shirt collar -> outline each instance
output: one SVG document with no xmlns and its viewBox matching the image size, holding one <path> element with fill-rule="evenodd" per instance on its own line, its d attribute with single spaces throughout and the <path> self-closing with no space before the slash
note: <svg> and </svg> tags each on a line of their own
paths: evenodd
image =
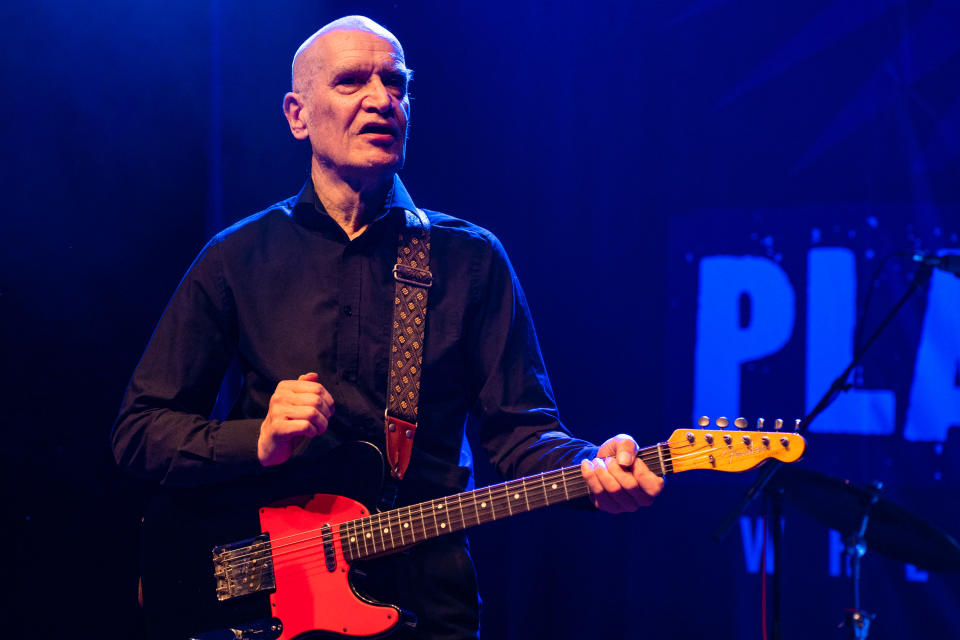
<svg viewBox="0 0 960 640">
<path fill-rule="evenodd" d="M 315 191 L 312 179 L 308 177 L 305 183 L 295 198 L 292 209 L 292 216 L 303 225 L 315 229 L 325 229 L 332 225 L 339 229 L 338 225 L 330 218 Z M 390 212 L 397 209 L 416 211 L 416 208 L 409 193 L 398 176 L 394 174 L 393 183 L 386 202 L 383 214 L 372 222 L 370 226 L 376 226 L 378 222 L 387 217 Z"/>
</svg>

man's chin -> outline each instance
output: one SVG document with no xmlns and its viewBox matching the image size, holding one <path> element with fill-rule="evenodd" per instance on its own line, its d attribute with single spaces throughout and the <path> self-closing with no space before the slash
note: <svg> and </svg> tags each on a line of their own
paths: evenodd
<svg viewBox="0 0 960 640">
<path fill-rule="evenodd" d="M 399 171 L 402 167 L 404 163 L 404 155 L 395 153 L 384 152 L 377 154 L 370 154 L 362 161 L 357 164 L 358 168 L 364 168 L 372 171 L 395 172 Z"/>
</svg>

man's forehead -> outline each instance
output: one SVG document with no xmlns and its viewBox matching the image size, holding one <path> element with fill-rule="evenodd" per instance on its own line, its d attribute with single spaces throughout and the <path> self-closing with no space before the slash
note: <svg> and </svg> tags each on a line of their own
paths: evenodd
<svg viewBox="0 0 960 640">
<path fill-rule="evenodd" d="M 368 62 L 375 60 L 381 62 L 388 62 L 393 66 L 401 67 L 405 66 L 403 52 L 396 47 L 392 42 L 376 34 L 364 31 L 343 29 L 332 31 L 319 36 L 311 48 L 325 62 L 332 65 L 345 63 Z"/>
</svg>

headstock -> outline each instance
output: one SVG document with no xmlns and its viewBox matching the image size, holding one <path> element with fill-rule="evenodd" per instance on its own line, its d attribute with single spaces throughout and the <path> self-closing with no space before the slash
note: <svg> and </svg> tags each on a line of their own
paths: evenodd
<svg viewBox="0 0 960 640">
<path fill-rule="evenodd" d="M 670 452 L 673 473 L 698 469 L 734 472 L 750 470 L 766 459 L 772 458 L 788 463 L 798 460 L 805 450 L 805 439 L 798 433 L 781 431 L 784 422 L 777 418 L 774 431 L 746 431 L 747 421 L 743 418 L 737 418 L 734 422 L 736 430 L 724 428 L 729 425 L 729 420 L 723 417 L 716 419 L 716 427 L 711 429 L 709 417 L 702 417 L 697 421 L 700 428 L 676 429 L 667 442 Z M 763 429 L 764 421 L 762 417 L 757 424 L 758 429 Z M 800 420 L 795 420 L 795 429 L 799 427 Z"/>
</svg>

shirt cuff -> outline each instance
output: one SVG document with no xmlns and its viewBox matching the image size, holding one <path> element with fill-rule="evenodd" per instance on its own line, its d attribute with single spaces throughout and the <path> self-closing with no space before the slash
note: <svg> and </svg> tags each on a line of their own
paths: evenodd
<svg viewBox="0 0 960 640">
<path fill-rule="evenodd" d="M 213 448 L 214 460 L 217 465 L 232 466 L 237 466 L 247 469 L 257 469 L 261 467 L 258 455 L 258 442 L 261 425 L 263 421 L 259 419 L 226 420 L 219 424 L 213 436 Z"/>
</svg>

